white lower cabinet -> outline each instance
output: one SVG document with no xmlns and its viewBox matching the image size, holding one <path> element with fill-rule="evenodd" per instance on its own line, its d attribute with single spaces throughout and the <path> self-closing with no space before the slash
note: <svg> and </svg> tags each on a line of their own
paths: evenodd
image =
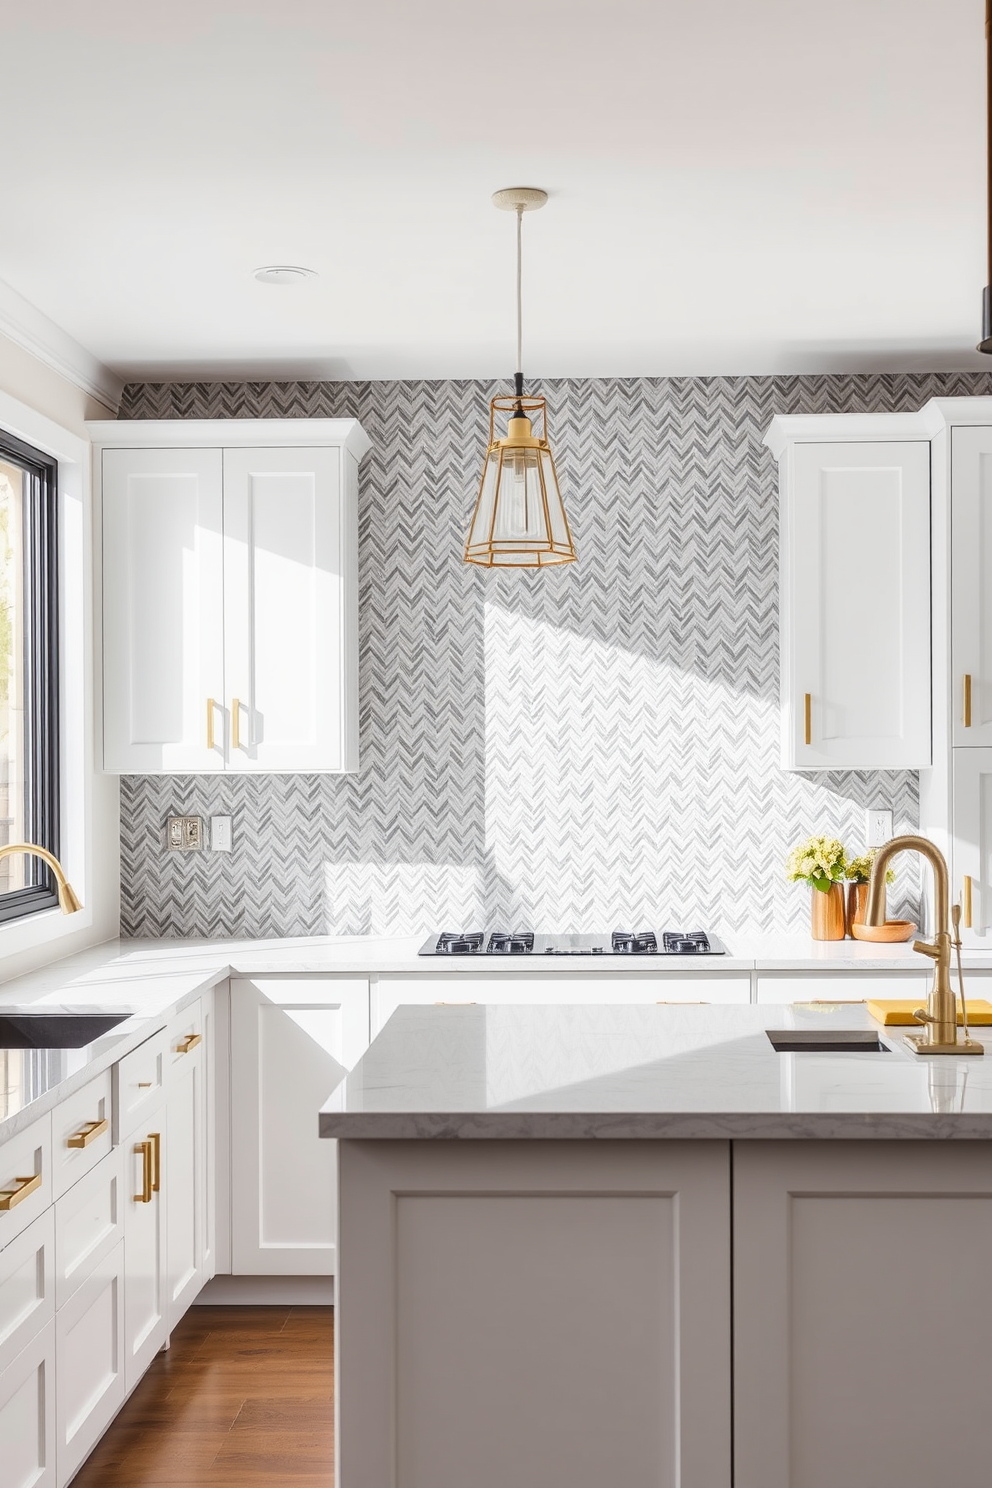
<svg viewBox="0 0 992 1488">
<path fill-rule="evenodd" d="M 336 1142 L 319 1139 L 317 1113 L 335 1087 L 369 1044 L 368 981 L 360 978 L 260 978 L 231 980 L 232 1087 L 232 1272 L 241 1275 L 333 1275 L 336 1270 Z"/>
<path fill-rule="evenodd" d="M 951 897 L 960 901 L 963 907 L 962 936 L 965 943 L 987 947 L 992 927 L 992 748 L 959 748 L 953 750 L 952 771 L 953 804 L 951 862 L 952 886 Z"/>
<path fill-rule="evenodd" d="M 123 1401 L 126 1394 L 123 1285 L 125 1264 L 124 1245 L 119 1243 L 93 1266 L 56 1317 L 57 1390 L 56 1394 L 58 1482 L 61 1486 L 69 1480 L 106 1430 Z"/>
<path fill-rule="evenodd" d="M 0 1375 L 0 1462 L 3 1488 L 57 1488 L 55 1380 L 55 1322 L 50 1320 Z"/>
<path fill-rule="evenodd" d="M 205 1282 L 205 1257 L 207 1229 L 205 1052 L 201 1004 L 199 1000 L 170 1024 L 168 1044 L 170 1052 L 166 1077 L 167 1095 L 167 1120 L 163 1155 L 168 1269 L 168 1323 L 170 1331 L 186 1311 Z"/>
<path fill-rule="evenodd" d="M 163 1147 L 167 1116 L 164 1098 L 143 1114 L 143 1123 L 123 1142 L 125 1226 L 124 1271 L 125 1375 L 126 1390 L 130 1392 L 167 1339 L 169 1328 L 167 1292 L 166 1230 L 162 1188 Z"/>
<path fill-rule="evenodd" d="M 992 1297 L 982 1283 L 992 1251 L 992 1144 L 985 1142 L 791 1142 L 734 1143 L 734 1218 L 735 1488 L 978 1488 L 989 1481 L 988 1445 L 981 1426 L 992 1390 Z"/>
</svg>

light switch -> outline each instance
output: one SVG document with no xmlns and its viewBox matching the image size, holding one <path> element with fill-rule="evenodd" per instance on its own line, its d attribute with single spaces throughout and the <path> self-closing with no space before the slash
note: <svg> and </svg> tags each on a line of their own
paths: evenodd
<svg viewBox="0 0 992 1488">
<path fill-rule="evenodd" d="M 210 817 L 210 846 L 213 851 L 231 852 L 232 848 L 232 817 L 228 815 L 215 815 Z"/>
</svg>

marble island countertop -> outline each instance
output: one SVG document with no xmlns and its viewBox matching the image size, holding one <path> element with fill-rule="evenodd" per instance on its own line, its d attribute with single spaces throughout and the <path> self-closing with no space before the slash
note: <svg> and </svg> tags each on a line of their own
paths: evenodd
<svg viewBox="0 0 992 1488">
<path fill-rule="evenodd" d="M 612 1139 L 652 1138 L 873 1139 L 992 1139 L 992 1029 L 976 1031 L 989 1042 L 987 1056 L 921 1058 L 904 1048 L 901 1028 L 878 1029 L 864 1006 L 783 1006 L 495 1006 L 401 1007 L 347 1079 L 332 1093 L 320 1116 L 321 1136 L 366 1139 Z M 887 1052 L 831 1053 L 777 1053 L 767 1037 L 766 1029 L 878 1030 Z"/>
</svg>

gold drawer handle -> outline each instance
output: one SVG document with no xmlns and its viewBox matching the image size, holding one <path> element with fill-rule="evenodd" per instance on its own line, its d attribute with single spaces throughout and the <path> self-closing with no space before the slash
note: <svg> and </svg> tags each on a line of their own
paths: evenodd
<svg viewBox="0 0 992 1488">
<path fill-rule="evenodd" d="M 149 1139 L 135 1144 L 134 1152 L 142 1157 L 142 1193 L 133 1196 L 136 1203 L 150 1203 L 153 1195 L 152 1174 L 152 1144 Z"/>
<path fill-rule="evenodd" d="M 202 1035 L 198 1033 L 194 1033 L 184 1037 L 177 1045 L 176 1053 L 185 1054 L 190 1052 L 202 1042 Z"/>
<path fill-rule="evenodd" d="M 216 706 L 216 702 L 214 698 L 208 697 L 206 704 L 207 708 L 206 727 L 206 742 L 208 751 L 213 751 L 215 747 L 214 722 L 214 715 Z"/>
<path fill-rule="evenodd" d="M 964 674 L 963 685 L 963 726 L 969 729 L 972 725 L 972 679 L 971 674 Z"/>
<path fill-rule="evenodd" d="M 152 1088 L 154 1081 L 142 1081 L 137 1083 L 137 1089 L 148 1089 Z"/>
<path fill-rule="evenodd" d="M 152 1150 L 152 1177 L 151 1184 L 153 1192 L 161 1191 L 161 1133 L 149 1133 L 148 1139 Z"/>
<path fill-rule="evenodd" d="M 963 898 L 964 924 L 966 928 L 972 928 L 973 922 L 972 887 L 972 877 L 965 874 L 963 882 Z"/>
<path fill-rule="evenodd" d="M 105 1118 L 100 1120 L 89 1122 L 67 1139 L 67 1147 L 74 1149 L 84 1149 L 109 1129 L 109 1120 Z"/>
<path fill-rule="evenodd" d="M 232 747 L 235 751 L 240 749 L 240 716 L 241 704 L 239 698 L 235 697 L 232 700 Z"/>
<path fill-rule="evenodd" d="M 42 1186 L 42 1173 L 38 1173 L 28 1177 L 15 1177 L 16 1188 L 0 1191 L 0 1211 L 8 1211 L 14 1208 Z"/>
<path fill-rule="evenodd" d="M 811 693 L 804 693 L 804 741 L 807 746 L 811 745 L 812 740 L 811 697 Z"/>
</svg>

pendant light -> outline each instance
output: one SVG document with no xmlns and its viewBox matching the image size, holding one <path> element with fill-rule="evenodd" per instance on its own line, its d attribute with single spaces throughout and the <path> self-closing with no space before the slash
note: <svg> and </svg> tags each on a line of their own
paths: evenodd
<svg viewBox="0 0 992 1488">
<path fill-rule="evenodd" d="M 489 567 L 543 567 L 573 562 L 576 556 L 564 508 L 548 438 L 545 398 L 524 396 L 522 366 L 522 220 L 524 212 L 542 208 L 548 197 L 542 189 L 521 187 L 497 191 L 492 197 L 495 207 L 517 213 L 517 358 L 514 395 L 491 399 L 489 443 L 464 557 L 466 562 Z M 506 418 L 506 433 L 498 437 L 496 424 Z M 534 434 L 534 419 L 539 419 L 539 433 Z"/>
<path fill-rule="evenodd" d="M 992 354 L 992 0 L 986 0 L 985 34 L 986 42 L 987 174 L 988 249 L 989 259 L 989 282 L 983 292 L 982 339 L 977 348 L 980 353 Z"/>
</svg>

